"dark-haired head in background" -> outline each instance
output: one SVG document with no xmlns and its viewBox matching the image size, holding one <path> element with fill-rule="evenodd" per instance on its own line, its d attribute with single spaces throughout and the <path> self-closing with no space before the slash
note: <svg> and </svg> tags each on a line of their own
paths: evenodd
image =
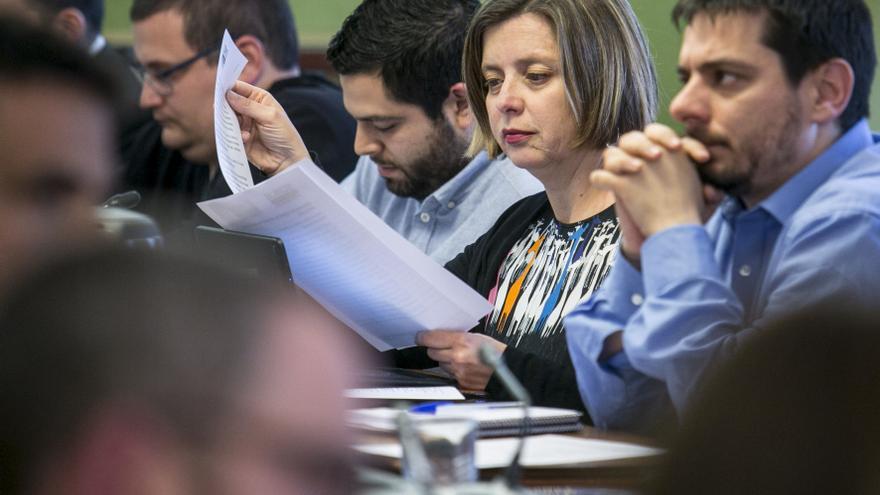
<svg viewBox="0 0 880 495">
<path fill-rule="evenodd" d="M 467 24 L 480 4 L 477 0 L 416 1 L 398 0 L 368 0 L 359 5 L 332 39 L 327 52 L 330 63 L 339 74 L 347 109 L 358 121 L 355 149 L 358 155 L 369 155 L 381 170 L 389 189 L 397 195 L 423 199 L 458 173 L 468 161 L 464 157 L 470 135 L 471 118 L 462 95 L 461 57 Z"/>
<path fill-rule="evenodd" d="M 349 333 L 305 297 L 236 277 L 216 267 L 131 251 L 88 254 L 49 266 L 15 291 L 0 310 L 0 480 L 0 491 L 8 495 L 245 494 L 352 494 L 349 441 L 343 419 L 347 367 L 355 358 L 346 352 Z"/>
<path fill-rule="evenodd" d="M 0 22 L 0 94 L 5 95 L 0 101 L 0 152 L 3 162 L 0 166 L 0 292 L 21 272 L 44 257 L 59 251 L 70 250 L 98 234 L 92 209 L 108 191 L 115 158 L 113 151 L 114 124 L 112 108 L 115 102 L 116 87 L 111 77 L 99 69 L 85 53 L 46 32 L 30 27 L 16 19 L 2 18 Z"/>
<path fill-rule="evenodd" d="M 355 9 L 332 39 L 327 52 L 328 61 L 339 74 L 346 108 L 357 121 L 355 150 L 361 159 L 355 172 L 342 184 L 392 227 L 440 262 L 448 261 L 487 229 L 504 209 L 517 200 L 541 189 L 536 181 L 504 160 L 493 162 L 484 155 L 470 160 L 465 157 L 474 128 L 474 118 L 469 108 L 461 71 L 462 54 L 467 26 L 480 4 L 478 0 L 366 0 Z"/>
<path fill-rule="evenodd" d="M 3 10 L 24 15 L 41 24 L 54 30 L 63 37 L 73 43 L 87 48 L 100 36 L 104 17 L 104 0 L 1 0 L 0 6 Z"/>
<path fill-rule="evenodd" d="M 877 311 L 851 310 L 844 304 L 834 308 L 826 306 L 784 319 L 744 346 L 741 352 L 709 379 L 703 392 L 695 397 L 692 409 L 683 419 L 680 436 L 673 444 L 661 476 L 649 493 L 661 495 L 687 495 L 692 494 L 741 495 L 874 494 L 880 492 L 880 396 L 880 334 L 877 330 Z"/>
<path fill-rule="evenodd" d="M 112 74 L 120 88 L 122 98 L 117 103 L 117 111 L 120 122 L 120 128 L 123 132 L 142 124 L 147 116 L 139 110 L 137 103 L 141 88 L 140 74 L 127 57 L 110 45 L 101 33 L 104 16 L 104 0 L 0 0 L 0 10 L 21 17 L 55 33 L 73 44 L 85 50 L 103 67 Z"/>
</svg>

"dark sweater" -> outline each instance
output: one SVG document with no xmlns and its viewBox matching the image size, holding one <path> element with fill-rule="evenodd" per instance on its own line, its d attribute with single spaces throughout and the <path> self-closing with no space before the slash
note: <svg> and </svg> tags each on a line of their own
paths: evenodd
<svg viewBox="0 0 880 495">
<path fill-rule="evenodd" d="M 508 345 L 503 356 L 511 370 L 523 383 L 537 405 L 574 408 L 584 411 L 567 347 L 561 316 L 594 290 L 607 273 L 614 255 L 614 247 L 619 237 L 613 207 L 570 226 L 556 221 L 545 192 L 518 201 L 507 210 L 490 230 L 447 264 L 446 268 L 494 303 L 495 309 L 472 330 L 485 334 Z M 428 359 L 423 347 L 400 352 L 397 356 L 398 365 L 416 367 L 437 365 Z M 485 390 L 491 400 L 510 400 L 500 382 L 493 375 Z"/>
</svg>

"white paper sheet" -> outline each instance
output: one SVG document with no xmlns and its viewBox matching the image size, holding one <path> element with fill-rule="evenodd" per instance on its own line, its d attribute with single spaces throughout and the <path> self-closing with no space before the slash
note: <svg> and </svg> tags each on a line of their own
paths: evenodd
<svg viewBox="0 0 880 495">
<path fill-rule="evenodd" d="M 438 406 L 433 414 L 417 413 L 409 413 L 413 420 L 436 417 L 452 417 L 473 419 L 479 423 L 481 428 L 499 427 L 499 423 L 514 424 L 522 419 L 523 412 L 521 407 L 514 407 L 492 408 L 489 403 L 475 404 L 463 403 L 444 406 Z M 377 431 L 384 431 L 389 432 L 397 430 L 397 418 L 401 411 L 388 407 L 376 407 L 350 410 L 347 414 L 347 424 L 353 427 Z M 554 419 L 555 423 L 574 422 L 578 421 L 581 416 L 579 412 L 567 409 L 531 406 L 529 410 L 529 416 L 535 424 L 545 424 Z"/>
<path fill-rule="evenodd" d="M 581 465 L 589 463 L 661 455 L 663 450 L 633 444 L 559 435 L 538 435 L 527 438 L 520 461 L 522 466 L 530 468 L 543 468 Z M 510 462 L 519 443 L 517 438 L 477 439 L 475 450 L 476 464 L 479 469 L 505 468 Z M 402 455 L 402 449 L 399 443 L 355 445 L 355 449 L 368 454 L 399 459 Z"/>
<path fill-rule="evenodd" d="M 226 94 L 232 87 L 246 65 L 247 60 L 234 43 L 228 31 L 224 31 L 217 69 L 214 99 L 214 120 L 215 140 L 221 173 L 233 193 L 238 193 L 249 188 L 254 185 L 246 155 L 239 125 L 236 115 L 226 99 Z"/>
<path fill-rule="evenodd" d="M 464 400 L 465 398 L 457 388 L 450 386 L 442 386 L 438 387 L 403 387 L 381 388 L 370 388 L 350 389 L 345 391 L 345 396 L 350 398 L 365 399 L 410 400 Z"/>
<path fill-rule="evenodd" d="M 329 311 L 380 351 L 414 346 L 417 331 L 435 329 L 469 331 L 492 306 L 480 295 L 393 230 L 310 161 L 303 160 L 274 177 L 252 188 L 224 198 L 199 203 L 200 208 L 224 229 L 274 236 L 284 241 L 294 281 Z"/>
</svg>

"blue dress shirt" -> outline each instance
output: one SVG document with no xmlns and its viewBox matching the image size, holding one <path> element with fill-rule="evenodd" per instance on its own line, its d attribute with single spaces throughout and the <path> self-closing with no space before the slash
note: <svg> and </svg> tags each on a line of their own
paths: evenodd
<svg viewBox="0 0 880 495">
<path fill-rule="evenodd" d="M 440 264 L 444 264 L 461 252 L 489 229 L 506 209 L 518 200 L 544 190 L 542 184 L 529 173 L 515 166 L 509 159 L 503 157 L 492 161 L 485 152 L 478 155 L 456 175 L 423 200 L 398 196 L 389 191 L 383 178 L 379 175 L 377 165 L 367 156 L 361 156 L 355 170 L 340 184 L 387 224 Z"/>
<path fill-rule="evenodd" d="M 620 256 L 601 289 L 566 318 L 568 344 L 577 373 L 580 392 L 597 426 L 637 430 L 670 400 L 680 412 L 708 368 L 733 353 L 739 344 L 774 318 L 832 298 L 844 298 L 857 303 L 876 304 L 880 283 L 880 151 L 880 136 L 872 136 L 865 120 L 860 122 L 763 202 L 745 211 L 737 198 L 727 197 L 705 225 L 682 225 L 665 230 L 648 238 L 641 249 L 642 273 Z M 598 362 L 606 336 L 623 328 L 624 351 L 605 361 Z"/>
</svg>

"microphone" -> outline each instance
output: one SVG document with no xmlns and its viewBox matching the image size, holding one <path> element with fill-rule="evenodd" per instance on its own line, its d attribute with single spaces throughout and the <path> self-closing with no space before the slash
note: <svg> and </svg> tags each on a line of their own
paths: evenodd
<svg viewBox="0 0 880 495">
<path fill-rule="evenodd" d="M 520 460 L 526 437 L 529 433 L 529 408 L 532 402 L 530 396 L 521 383 L 513 374 L 504 361 L 500 354 L 496 353 L 489 345 L 484 343 L 479 347 L 479 356 L 481 361 L 492 369 L 508 393 L 521 403 L 523 411 L 523 420 L 520 432 L 520 439 L 514 455 L 504 474 L 508 487 L 513 488 L 518 487 L 521 471 Z"/>
<path fill-rule="evenodd" d="M 113 207 L 118 207 L 126 209 L 131 209 L 138 205 L 141 200 L 141 196 L 139 192 L 135 190 L 131 190 L 123 193 L 116 194 L 107 199 L 102 205 L 104 208 Z"/>
</svg>

